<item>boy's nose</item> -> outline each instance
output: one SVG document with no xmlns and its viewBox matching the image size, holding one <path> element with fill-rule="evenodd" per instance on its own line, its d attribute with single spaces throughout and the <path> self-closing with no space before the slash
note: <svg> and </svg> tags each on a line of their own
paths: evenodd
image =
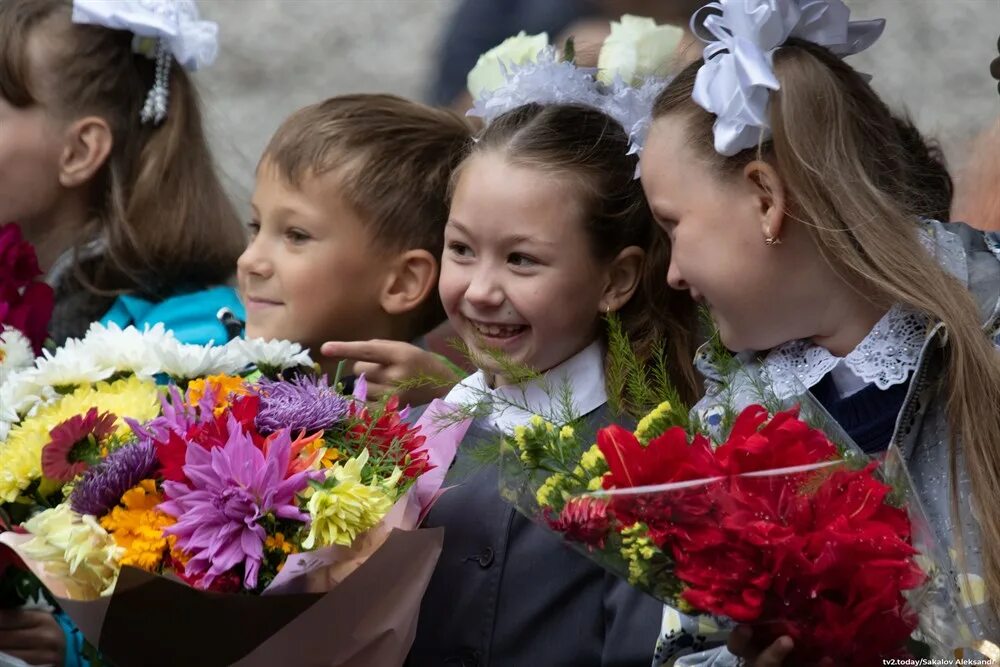
<svg viewBox="0 0 1000 667">
<path fill-rule="evenodd" d="M 273 270 L 272 262 L 267 257 L 260 247 L 257 241 L 253 240 L 238 259 L 237 264 L 237 269 L 239 274 L 253 275 L 261 277 L 269 277 Z"/>
</svg>

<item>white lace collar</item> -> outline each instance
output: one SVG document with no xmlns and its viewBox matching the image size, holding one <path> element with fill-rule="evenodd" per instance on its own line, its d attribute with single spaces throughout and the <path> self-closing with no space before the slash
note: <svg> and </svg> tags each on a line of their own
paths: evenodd
<svg viewBox="0 0 1000 667">
<path fill-rule="evenodd" d="M 835 379 L 842 395 L 848 395 L 868 384 L 873 384 L 883 390 L 906 381 L 917 366 L 927 329 L 926 320 L 918 313 L 898 305 L 892 307 L 855 349 L 844 357 L 838 357 L 825 348 L 806 340 L 793 341 L 773 348 L 762 361 L 762 373 L 768 377 L 773 390 L 780 400 L 800 394 L 802 387 L 812 388 L 825 376 L 836 369 Z M 861 381 L 853 383 L 848 372 Z"/>
<path fill-rule="evenodd" d="M 465 407 L 479 405 L 488 408 L 488 414 L 477 419 L 485 426 L 510 434 L 517 425 L 526 425 L 534 413 L 554 420 L 569 410 L 575 418 L 586 415 L 606 403 L 603 347 L 600 342 L 595 342 L 558 366 L 544 373 L 540 380 L 523 385 L 512 385 L 490 388 L 485 373 L 481 370 L 469 376 L 451 390 L 444 401 Z M 570 405 L 563 405 L 562 397 L 568 394 Z"/>
<path fill-rule="evenodd" d="M 835 356 L 830 351 L 807 340 L 792 341 L 772 349 L 760 364 L 760 370 L 777 398 L 784 400 L 818 384 L 829 372 L 840 395 L 846 397 L 872 383 L 883 390 L 906 381 L 917 366 L 927 330 L 927 321 L 919 312 L 897 305 L 892 307 L 855 349 L 843 358 Z M 940 222 L 923 220 L 918 236 L 924 247 L 942 267 L 964 284 L 968 284 L 969 270 L 964 247 L 960 238 Z M 699 358 L 695 363 L 711 378 L 711 361 Z M 741 356 L 744 361 L 750 361 L 753 355 Z"/>
</svg>

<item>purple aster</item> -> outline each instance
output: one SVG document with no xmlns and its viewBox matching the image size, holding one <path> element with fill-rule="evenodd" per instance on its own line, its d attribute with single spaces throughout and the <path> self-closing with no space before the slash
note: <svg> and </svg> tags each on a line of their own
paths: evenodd
<svg viewBox="0 0 1000 667">
<path fill-rule="evenodd" d="M 255 422 L 258 429 L 264 433 L 273 433 L 285 428 L 297 432 L 301 430 L 313 432 L 329 428 L 343 419 L 348 413 L 348 400 L 328 386 L 326 376 L 318 377 L 299 376 L 290 381 L 262 381 L 255 390 L 261 399 L 260 408 Z"/>
<path fill-rule="evenodd" d="M 287 431 L 281 431 L 269 444 L 265 452 L 255 446 L 236 420 L 229 416 L 229 437 L 225 445 L 208 450 L 196 446 L 187 448 L 184 471 L 191 484 L 165 481 L 163 487 L 167 501 L 157 507 L 178 521 L 164 532 L 177 536 L 177 547 L 191 556 L 185 567 L 185 574 L 200 578 L 199 587 L 208 588 L 214 579 L 239 565 L 244 564 L 244 584 L 248 590 L 257 586 L 266 532 L 259 520 L 270 514 L 282 519 L 309 522 L 309 515 L 300 510 L 296 502 L 296 494 L 307 486 L 310 479 L 321 479 L 322 472 L 305 471 L 286 476 L 289 468 L 291 443 Z"/>
<path fill-rule="evenodd" d="M 102 517 L 118 505 L 125 492 L 139 484 L 142 480 L 152 478 L 158 464 L 152 442 L 146 440 L 127 445 L 110 453 L 104 460 L 87 470 L 71 492 L 70 501 L 72 509 L 78 513 Z"/>
</svg>

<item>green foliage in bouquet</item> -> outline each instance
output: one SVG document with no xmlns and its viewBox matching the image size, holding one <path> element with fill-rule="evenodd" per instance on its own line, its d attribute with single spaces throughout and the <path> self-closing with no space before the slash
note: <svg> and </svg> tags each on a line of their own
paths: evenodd
<svg viewBox="0 0 1000 667">
<path fill-rule="evenodd" d="M 606 381 L 610 405 L 615 413 L 640 419 L 668 403 L 670 409 L 662 409 L 672 425 L 688 426 L 688 414 L 690 406 L 686 405 L 671 379 L 665 344 L 661 338 L 654 343 L 649 359 L 639 359 L 618 317 L 612 314 L 607 317 L 608 331 L 608 351 L 606 367 Z"/>
</svg>

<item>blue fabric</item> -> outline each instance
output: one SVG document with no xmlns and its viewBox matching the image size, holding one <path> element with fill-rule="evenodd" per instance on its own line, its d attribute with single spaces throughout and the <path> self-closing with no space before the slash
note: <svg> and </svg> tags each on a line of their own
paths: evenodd
<svg viewBox="0 0 1000 667">
<path fill-rule="evenodd" d="M 64 634 L 66 642 L 65 657 L 63 667 L 89 667 L 89 662 L 83 658 L 83 635 L 64 612 L 60 611 L 53 615 L 59 624 Z"/>
<path fill-rule="evenodd" d="M 888 388 L 883 390 L 872 384 L 845 398 L 840 397 L 831 376 L 829 374 L 810 390 L 813 394 L 827 410 L 836 422 L 840 424 L 856 444 L 869 454 L 873 454 L 883 451 L 888 447 L 893 435 L 897 418 L 902 408 L 909 386 L 909 381 Z"/>
<path fill-rule="evenodd" d="M 158 302 L 154 302 L 133 296 L 121 296 L 114 303 L 106 315 L 99 321 L 103 324 L 114 323 L 121 327 L 133 325 L 140 329 L 160 323 L 183 343 L 203 345 L 210 343 L 223 344 L 232 337 L 218 315 L 222 309 L 228 309 L 240 320 L 245 319 L 245 312 L 236 292 L 232 287 L 219 286 L 208 289 L 178 294 Z"/>
</svg>

